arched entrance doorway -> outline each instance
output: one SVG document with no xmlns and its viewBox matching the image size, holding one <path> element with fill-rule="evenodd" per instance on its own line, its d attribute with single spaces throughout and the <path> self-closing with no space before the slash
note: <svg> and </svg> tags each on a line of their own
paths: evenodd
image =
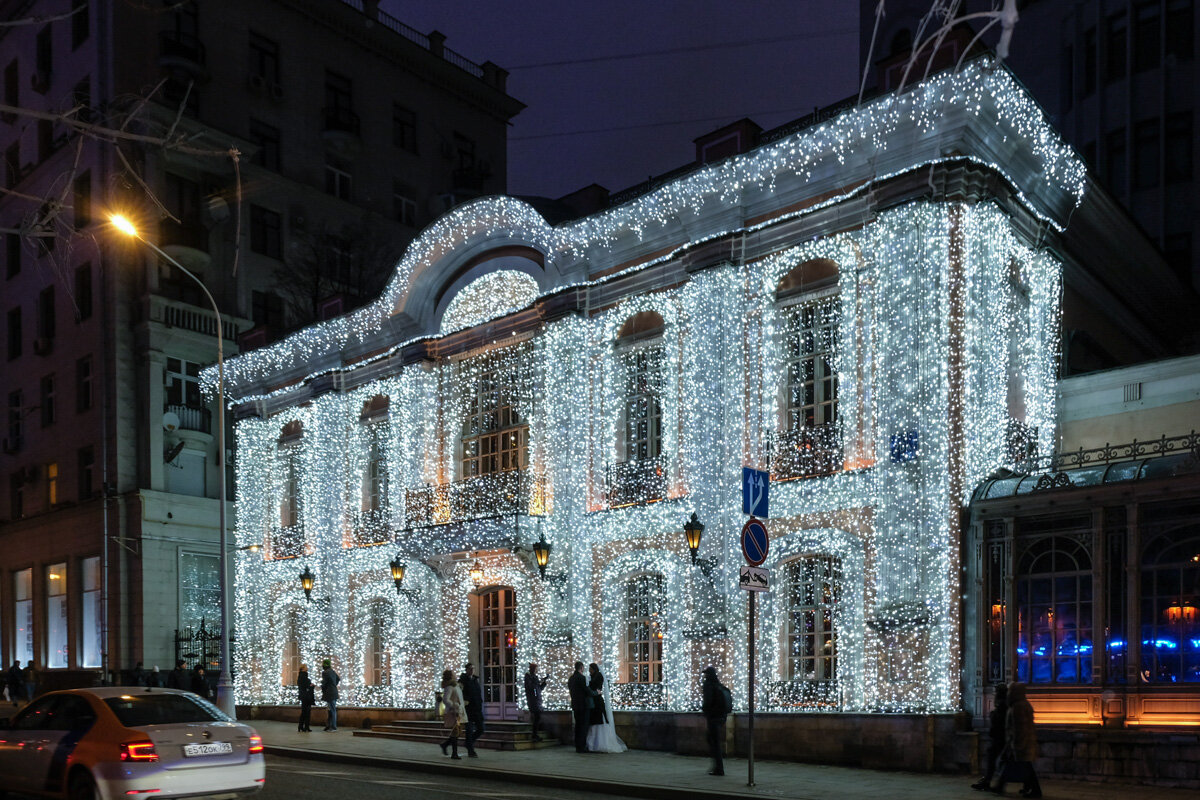
<svg viewBox="0 0 1200 800">
<path fill-rule="evenodd" d="M 478 637 L 480 672 L 487 718 L 494 720 L 516 719 L 518 710 L 517 701 L 516 628 L 516 605 L 514 589 L 502 586 L 483 590 L 479 596 Z"/>
</svg>

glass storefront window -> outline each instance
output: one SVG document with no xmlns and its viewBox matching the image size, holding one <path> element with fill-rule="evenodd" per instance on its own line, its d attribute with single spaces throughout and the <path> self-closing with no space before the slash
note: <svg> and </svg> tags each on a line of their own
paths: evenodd
<svg viewBox="0 0 1200 800">
<path fill-rule="evenodd" d="M 1148 683 L 1168 684 L 1200 682 L 1200 527 L 1161 535 L 1150 541 L 1143 552 L 1141 582 L 1141 681 Z"/>
<path fill-rule="evenodd" d="M 14 629 L 16 633 L 14 658 L 20 661 L 23 666 L 33 659 L 34 649 L 32 584 L 32 568 L 14 572 Z"/>
<path fill-rule="evenodd" d="M 101 666 L 102 650 L 102 632 L 101 573 L 100 556 L 83 559 L 81 563 L 82 575 L 82 630 L 81 667 L 94 668 Z"/>
<path fill-rule="evenodd" d="M 46 618 L 47 668 L 54 669 L 70 667 L 69 656 L 68 612 L 67 603 L 67 563 L 61 562 L 49 565 L 46 569 Z"/>
</svg>

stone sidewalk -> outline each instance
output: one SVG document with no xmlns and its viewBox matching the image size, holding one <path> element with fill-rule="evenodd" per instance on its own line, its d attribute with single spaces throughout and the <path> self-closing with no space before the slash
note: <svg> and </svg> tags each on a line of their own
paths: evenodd
<svg viewBox="0 0 1200 800">
<path fill-rule="evenodd" d="M 984 798 L 993 796 L 969 789 L 976 776 L 891 772 L 783 762 L 755 762 L 755 787 L 747 787 L 747 762 L 743 759 L 726 760 L 726 777 L 707 776 L 708 759 L 651 751 L 631 751 L 621 754 L 579 755 L 570 747 L 514 752 L 480 750 L 480 758 L 454 761 L 443 757 L 436 745 L 353 736 L 348 727 L 332 733 L 316 730 L 305 735 L 296 731 L 293 723 L 260 720 L 251 722 L 263 737 L 268 754 L 346 764 L 359 764 L 438 774 L 458 774 L 475 778 L 639 797 L 664 798 L 794 798 L 798 800 L 823 800 L 830 798 L 874 800 L 948 800 L 952 798 Z M 1196 800 L 1196 791 L 1137 785 L 1055 780 L 1043 780 L 1043 796 L 1060 800 L 1129 800 Z M 1018 784 L 1009 784 L 1008 796 L 1017 797 Z"/>
</svg>

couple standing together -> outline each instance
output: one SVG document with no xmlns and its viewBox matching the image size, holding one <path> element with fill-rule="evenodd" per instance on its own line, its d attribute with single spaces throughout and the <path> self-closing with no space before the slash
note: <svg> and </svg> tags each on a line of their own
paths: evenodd
<svg viewBox="0 0 1200 800">
<path fill-rule="evenodd" d="M 604 677 L 595 663 L 589 665 L 590 678 L 584 675 L 582 661 L 574 663 L 574 671 L 568 681 L 568 685 L 573 715 L 575 747 L 578 753 L 600 752 L 611 753 L 624 752 L 627 748 L 621 739 L 617 736 L 612 716 L 607 710 L 609 704 L 605 702 Z"/>
</svg>

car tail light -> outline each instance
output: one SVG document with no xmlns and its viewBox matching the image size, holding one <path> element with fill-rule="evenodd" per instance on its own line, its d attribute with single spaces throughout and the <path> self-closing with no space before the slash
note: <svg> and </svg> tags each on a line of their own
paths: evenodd
<svg viewBox="0 0 1200 800">
<path fill-rule="evenodd" d="M 262 739 L 260 736 L 255 735 L 250 737 L 249 748 L 249 753 L 253 754 L 257 753 L 261 753 L 264 751 L 264 747 Z"/>
<path fill-rule="evenodd" d="M 120 744 L 120 761 L 125 762 L 149 762 L 158 761 L 159 757 L 155 749 L 154 742 L 147 740 Z"/>
</svg>

